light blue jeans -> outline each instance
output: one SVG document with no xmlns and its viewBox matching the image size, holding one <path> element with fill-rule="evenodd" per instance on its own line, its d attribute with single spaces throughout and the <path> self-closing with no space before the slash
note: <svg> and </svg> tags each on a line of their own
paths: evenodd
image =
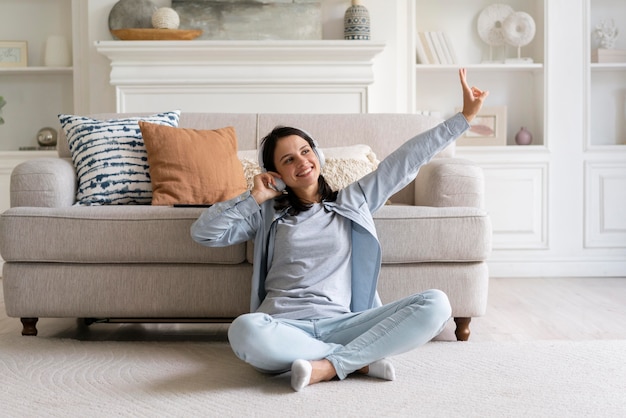
<svg viewBox="0 0 626 418">
<path fill-rule="evenodd" d="M 281 373 L 289 370 L 293 361 L 298 359 L 311 360 L 328 359 L 333 365 L 339 378 L 344 379 L 351 373 L 380 359 L 406 352 L 429 341 L 440 333 L 451 316 L 451 308 L 447 296 L 441 290 L 429 290 L 382 306 L 358 313 L 350 313 L 331 318 L 307 320 L 295 320 L 275 318 L 263 313 L 245 314 L 235 319 L 229 328 L 228 339 L 236 356 L 264 373 Z"/>
</svg>

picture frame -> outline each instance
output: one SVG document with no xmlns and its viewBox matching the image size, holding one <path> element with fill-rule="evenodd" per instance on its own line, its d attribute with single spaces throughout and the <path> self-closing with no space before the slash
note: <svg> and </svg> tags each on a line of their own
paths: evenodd
<svg viewBox="0 0 626 418">
<path fill-rule="evenodd" d="M 491 107 L 483 107 L 479 113 L 470 123 L 470 128 L 462 136 L 457 139 L 457 145 L 462 146 L 505 146 L 507 143 L 507 106 L 493 106 Z M 458 107 L 457 111 L 462 110 Z"/>
<path fill-rule="evenodd" d="M 0 67 L 25 67 L 28 65 L 27 52 L 27 41 L 0 41 Z"/>
</svg>

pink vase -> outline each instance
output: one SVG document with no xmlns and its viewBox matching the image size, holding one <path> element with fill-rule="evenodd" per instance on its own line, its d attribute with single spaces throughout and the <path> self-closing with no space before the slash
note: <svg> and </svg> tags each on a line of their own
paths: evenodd
<svg viewBox="0 0 626 418">
<path fill-rule="evenodd" d="M 521 145 L 529 145 L 532 143 L 532 139 L 533 139 L 532 135 L 526 128 L 522 127 L 521 128 L 515 136 L 515 140 L 516 144 Z"/>
</svg>

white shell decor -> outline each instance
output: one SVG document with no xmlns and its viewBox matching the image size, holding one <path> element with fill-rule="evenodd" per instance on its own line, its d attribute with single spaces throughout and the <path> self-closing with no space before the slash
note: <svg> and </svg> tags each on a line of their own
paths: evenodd
<svg viewBox="0 0 626 418">
<path fill-rule="evenodd" d="M 490 46 L 499 46 L 504 45 L 505 42 L 502 27 L 503 21 L 515 11 L 511 6 L 504 4 L 492 4 L 481 11 L 477 24 L 478 34 L 483 41 Z"/>
<path fill-rule="evenodd" d="M 519 11 L 515 11 L 511 6 L 504 4 L 492 4 L 481 11 L 478 18 L 477 29 L 480 37 L 489 47 L 489 62 L 493 62 L 493 46 L 509 45 L 517 48 L 517 58 L 504 60 L 505 63 L 533 63 L 532 58 L 521 58 L 521 47 L 530 43 L 533 39 L 535 35 L 536 29 L 535 23 L 531 15 L 525 12 Z"/>
<path fill-rule="evenodd" d="M 157 29 L 178 29 L 180 23 L 180 19 L 178 13 L 174 9 L 167 7 L 161 7 L 154 12 L 152 16 L 152 26 Z"/>
<path fill-rule="evenodd" d="M 518 47 L 525 46 L 531 42 L 535 35 L 536 28 L 534 20 L 528 13 L 519 11 L 511 14 L 505 19 L 502 25 L 502 29 L 506 43 L 513 46 Z"/>
<path fill-rule="evenodd" d="M 600 47 L 604 49 L 613 49 L 615 45 L 615 42 L 619 34 L 619 29 L 615 26 L 615 22 L 611 19 L 610 21 L 603 20 L 599 25 L 597 25 L 593 33 L 600 43 Z"/>
<path fill-rule="evenodd" d="M 517 47 L 517 58 L 513 60 L 505 60 L 509 63 L 513 62 L 524 63 L 528 63 L 532 62 L 532 58 L 521 58 L 521 47 L 530 43 L 535 35 L 536 27 L 533 18 L 527 13 L 519 11 L 513 13 L 507 17 L 503 23 L 503 31 L 506 43 L 515 47 Z"/>
</svg>

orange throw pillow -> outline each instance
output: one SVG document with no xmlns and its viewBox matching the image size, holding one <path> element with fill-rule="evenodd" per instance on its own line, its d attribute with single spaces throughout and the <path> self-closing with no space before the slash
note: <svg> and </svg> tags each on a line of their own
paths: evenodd
<svg viewBox="0 0 626 418">
<path fill-rule="evenodd" d="M 233 198 L 248 190 L 242 164 L 237 156 L 237 140 L 234 127 L 229 127 L 213 130 L 200 130 L 168 127 L 146 122 L 139 122 L 147 153 L 152 189 L 152 205 L 197 204 L 211 204 Z"/>
</svg>

